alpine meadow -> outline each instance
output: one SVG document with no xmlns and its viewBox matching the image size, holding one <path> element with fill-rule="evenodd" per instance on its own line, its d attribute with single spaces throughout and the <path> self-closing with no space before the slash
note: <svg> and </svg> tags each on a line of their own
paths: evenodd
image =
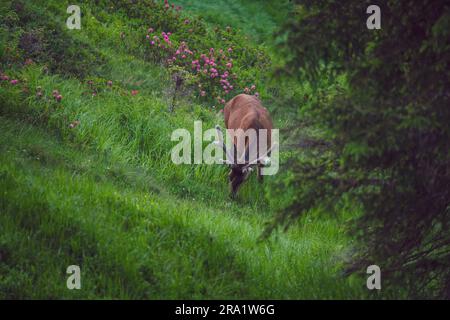
<svg viewBox="0 0 450 320">
<path fill-rule="evenodd" d="M 342 299 L 450 299 L 450 5 L 445 1 L 399 1 L 231 0 L 93 0 L 1 0 L 0 13 L 0 299 Z M 199 120 L 203 129 L 250 129 L 276 131 L 265 153 L 260 150 L 256 160 L 249 160 L 250 141 L 245 147 L 242 166 L 223 159 L 222 163 L 173 163 L 174 132 L 180 128 L 192 136 L 192 150 L 186 159 L 194 159 L 196 136 L 203 151 L 212 143 L 194 128 Z M 81 284 L 70 287 L 69 276 L 79 267 Z M 259 172 L 277 163 L 277 174 L 262 176 Z M 217 150 L 228 156 L 229 149 L 216 141 Z"/>
</svg>

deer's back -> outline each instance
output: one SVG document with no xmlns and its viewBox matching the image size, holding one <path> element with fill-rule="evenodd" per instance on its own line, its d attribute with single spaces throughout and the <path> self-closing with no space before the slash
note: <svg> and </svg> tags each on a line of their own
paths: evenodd
<svg viewBox="0 0 450 320">
<path fill-rule="evenodd" d="M 252 128 L 256 130 L 261 129 L 268 129 L 269 131 L 273 128 L 270 116 L 267 110 L 255 96 L 243 94 L 239 94 L 227 103 L 224 109 L 225 124 L 228 129 L 241 129 L 245 130 Z"/>
</svg>

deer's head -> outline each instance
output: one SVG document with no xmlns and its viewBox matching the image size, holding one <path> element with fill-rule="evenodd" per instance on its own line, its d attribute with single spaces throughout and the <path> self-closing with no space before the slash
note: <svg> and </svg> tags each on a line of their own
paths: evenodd
<svg viewBox="0 0 450 320">
<path fill-rule="evenodd" d="M 247 179 L 256 166 L 265 166 L 270 164 L 270 158 L 267 156 L 273 148 L 273 146 L 262 154 L 258 156 L 257 149 L 257 141 L 250 141 L 245 150 L 239 158 L 238 155 L 237 145 L 233 144 L 233 153 L 229 150 L 224 142 L 221 128 L 217 124 L 216 128 L 217 134 L 217 139 L 215 143 L 222 148 L 226 156 L 226 160 L 222 160 L 222 163 L 228 165 L 230 169 L 228 176 L 229 180 L 230 192 L 231 198 L 235 197 L 240 187 Z"/>
</svg>

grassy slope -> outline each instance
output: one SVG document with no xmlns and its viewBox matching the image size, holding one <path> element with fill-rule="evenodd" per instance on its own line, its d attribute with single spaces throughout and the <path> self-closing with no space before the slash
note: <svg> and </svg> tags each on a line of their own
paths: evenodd
<svg viewBox="0 0 450 320">
<path fill-rule="evenodd" d="M 329 259 L 345 242 L 332 221 L 305 221 L 296 229 L 265 242 L 256 242 L 263 226 L 259 212 L 245 207 L 234 212 L 206 205 L 201 202 L 181 199 L 170 194 L 147 191 L 141 177 L 133 179 L 131 174 L 124 176 L 107 169 L 118 165 L 95 154 L 69 146 L 41 129 L 15 121 L 2 118 L 0 122 L 3 129 L 0 173 L 2 180 L 1 227 L 2 263 L 1 296 L 6 297 L 49 298 L 93 297 L 112 298 L 307 298 L 353 297 L 356 291 L 347 282 L 337 277 L 335 268 Z M 71 264 L 80 264 L 83 271 L 83 291 L 70 291 L 65 288 L 65 268 Z"/>
<path fill-rule="evenodd" d="M 276 28 L 286 17 L 288 13 L 289 1 L 282 0 L 278 1 L 256 0 L 252 1 L 238 0 L 208 0 L 204 1 L 194 0 L 176 0 L 175 3 L 183 6 L 185 10 L 192 12 L 202 17 L 207 21 L 213 24 L 217 24 L 223 27 L 230 26 L 242 29 L 251 38 L 258 41 L 265 41 L 269 42 L 272 33 Z"/>
<path fill-rule="evenodd" d="M 108 67 L 98 71 L 100 75 L 131 89 L 138 83 L 141 94 L 135 97 L 121 95 L 114 89 L 103 93 L 94 98 L 84 95 L 85 88 L 78 81 L 45 75 L 35 66 L 16 71 L 23 78 L 28 79 L 32 91 L 40 85 L 47 94 L 56 88 L 65 95 L 62 104 L 51 110 L 45 109 L 47 105 L 34 98 L 22 102 L 20 91 L 0 85 L 1 118 L 0 159 L 0 298 L 35 298 L 354 298 L 363 296 L 364 279 L 344 279 L 339 276 L 339 258 L 349 243 L 342 233 L 342 217 L 326 219 L 312 215 L 300 221 L 298 226 L 286 233 L 276 233 L 269 241 L 257 242 L 266 221 L 273 213 L 261 194 L 262 189 L 253 178 L 243 189 L 239 202 L 230 202 L 227 197 L 225 169 L 215 166 L 175 166 L 170 161 L 170 134 L 174 128 L 186 127 L 191 131 L 194 119 L 202 119 L 210 128 L 221 119 L 214 113 L 194 104 L 182 105 L 175 115 L 166 113 L 167 104 L 163 96 L 165 73 L 161 68 L 141 62 L 116 49 L 108 36 L 117 35 L 118 31 L 89 19 L 84 34 L 75 35 L 87 41 L 95 41 L 109 60 Z M 65 288 L 66 266 L 78 263 L 82 269 L 82 291 L 70 291 Z M 68 123 L 77 118 L 82 124 L 74 130 L 68 129 Z"/>
</svg>

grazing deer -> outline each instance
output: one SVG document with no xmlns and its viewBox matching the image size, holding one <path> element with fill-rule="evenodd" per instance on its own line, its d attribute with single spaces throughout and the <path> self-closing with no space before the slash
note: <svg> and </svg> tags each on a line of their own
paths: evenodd
<svg viewBox="0 0 450 320">
<path fill-rule="evenodd" d="M 253 167 L 257 167 L 258 178 L 261 183 L 263 178 L 260 168 L 270 163 L 270 152 L 274 146 L 271 143 L 271 132 L 273 128 L 272 121 L 266 108 L 262 106 L 260 100 L 254 96 L 243 94 L 239 94 L 226 103 L 224 110 L 224 118 L 226 127 L 231 134 L 233 150 L 228 150 L 223 140 L 222 130 L 216 125 L 218 139 L 215 143 L 224 149 L 227 159 L 222 162 L 230 166 L 229 179 L 231 197 L 235 197 L 240 186 L 246 180 L 253 169 Z M 264 138 L 267 141 L 259 141 Z"/>
</svg>

